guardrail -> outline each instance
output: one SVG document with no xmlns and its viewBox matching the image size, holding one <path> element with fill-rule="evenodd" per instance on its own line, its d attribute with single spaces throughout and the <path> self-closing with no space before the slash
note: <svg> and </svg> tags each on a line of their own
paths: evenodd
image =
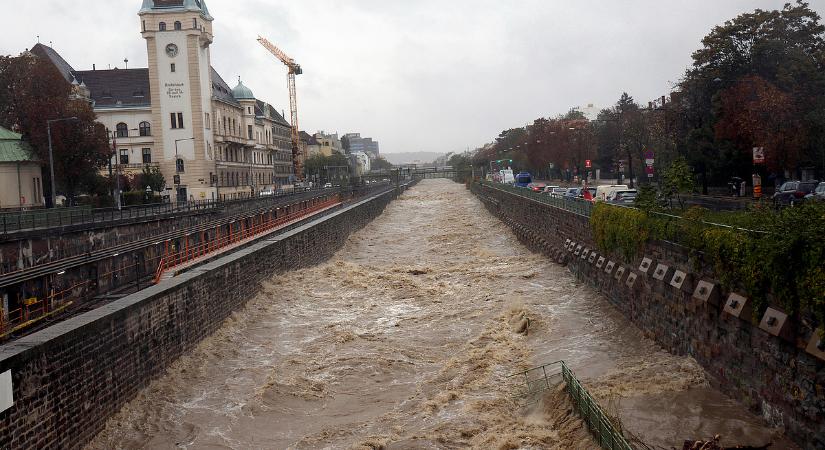
<svg viewBox="0 0 825 450">
<path fill-rule="evenodd" d="M 487 188 L 494 189 L 510 193 L 533 200 L 586 217 L 590 217 L 593 207 L 593 202 L 580 199 L 574 199 L 562 197 L 558 197 L 545 193 L 535 192 L 529 189 L 516 187 L 507 184 L 485 181 L 480 181 L 481 186 Z"/>
<path fill-rule="evenodd" d="M 230 226 L 228 234 L 222 236 L 218 234 L 215 238 L 198 244 L 191 247 L 187 246 L 179 251 L 167 252 L 161 259 L 154 277 L 155 285 L 160 281 L 165 271 L 171 268 L 182 265 L 194 260 L 218 251 L 233 244 L 241 242 L 245 240 L 312 215 L 318 212 L 340 204 L 340 195 L 335 198 L 307 207 L 280 217 L 247 227 L 241 222 L 241 230 L 234 232 Z"/>
<path fill-rule="evenodd" d="M 551 363 L 529 369 L 511 376 L 524 376 L 527 389 L 523 396 L 534 396 L 557 385 L 560 381 L 565 383 L 565 390 L 570 397 L 576 411 L 582 418 L 601 447 L 606 450 L 634 450 L 620 430 L 581 384 L 572 371 L 563 360 Z"/>
</svg>

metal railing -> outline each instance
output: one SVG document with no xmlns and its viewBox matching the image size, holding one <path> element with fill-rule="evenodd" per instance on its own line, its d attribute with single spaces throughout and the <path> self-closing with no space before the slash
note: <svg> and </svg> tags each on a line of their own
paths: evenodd
<svg viewBox="0 0 825 450">
<path fill-rule="evenodd" d="M 621 431 L 582 385 L 563 360 L 551 363 L 529 369 L 511 376 L 524 376 L 525 380 L 526 391 L 523 396 L 532 397 L 535 401 L 536 395 L 558 385 L 559 381 L 565 383 L 565 390 L 570 397 L 576 411 L 585 422 L 602 449 L 609 450 L 634 450 Z"/>
<path fill-rule="evenodd" d="M 154 276 L 155 285 L 161 280 L 165 271 L 211 254 L 231 245 L 250 239 L 267 232 L 286 226 L 313 215 L 321 211 L 340 205 L 340 198 L 336 197 L 298 210 L 280 217 L 275 218 L 247 227 L 240 221 L 241 230 L 234 231 L 231 226 L 226 235 L 219 234 L 213 239 L 190 246 L 186 240 L 186 247 L 179 250 L 167 252 L 161 259 Z"/>
<path fill-rule="evenodd" d="M 272 203 L 279 199 L 307 192 L 334 191 L 339 189 L 317 187 L 312 189 L 306 188 L 300 188 L 274 191 L 269 195 L 229 200 L 195 200 L 183 202 L 150 204 L 144 205 L 128 206 L 120 208 L 63 207 L 47 209 L 25 210 L 10 212 L 0 212 L 0 234 L 5 234 L 30 230 L 41 230 L 66 226 L 101 223 L 144 218 L 149 218 L 154 216 L 219 209 L 249 209 Z"/>
<path fill-rule="evenodd" d="M 517 187 L 502 183 L 484 181 L 480 181 L 481 187 L 494 189 L 524 197 L 550 206 L 568 211 L 583 216 L 590 217 L 593 207 L 593 203 L 587 200 L 554 196 L 547 193 L 539 192 L 535 192 L 530 189 Z"/>
</svg>

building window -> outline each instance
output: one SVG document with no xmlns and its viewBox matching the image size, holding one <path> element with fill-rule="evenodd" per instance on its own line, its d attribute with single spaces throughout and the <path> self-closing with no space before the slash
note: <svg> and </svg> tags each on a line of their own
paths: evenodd
<svg viewBox="0 0 825 450">
<path fill-rule="evenodd" d="M 247 107 L 248 114 L 252 114 L 251 107 Z"/>
<path fill-rule="evenodd" d="M 248 139 L 252 140 L 253 138 L 253 129 L 252 125 L 248 125 Z"/>
<path fill-rule="evenodd" d="M 126 149 L 121 149 L 120 152 L 120 159 L 119 163 L 122 165 L 128 165 L 129 163 L 129 157 L 128 150 Z"/>
<path fill-rule="evenodd" d="M 128 137 L 128 128 L 126 124 L 121 122 L 116 125 L 116 136 L 119 137 Z"/>
<path fill-rule="evenodd" d="M 166 31 L 166 26 L 165 22 L 160 22 L 159 25 L 159 31 Z"/>
<path fill-rule="evenodd" d="M 176 71 L 176 67 L 175 63 L 171 63 L 170 66 L 170 71 L 173 73 L 177 72 Z"/>
<path fill-rule="evenodd" d="M 142 151 L 142 162 L 145 164 L 149 164 L 152 162 L 151 153 L 151 149 L 149 148 L 143 148 Z"/>
<path fill-rule="evenodd" d="M 185 171 L 184 160 L 180 158 L 179 157 L 176 161 L 176 172 L 181 173 Z"/>
<path fill-rule="evenodd" d="M 197 29 L 198 27 L 197 23 L 197 19 L 195 18 L 193 18 L 193 29 Z"/>
<path fill-rule="evenodd" d="M 145 32 L 146 30 L 146 22 L 144 19 L 142 22 L 142 31 Z"/>
<path fill-rule="evenodd" d="M 182 28 L 181 22 L 177 21 L 175 21 L 174 24 L 174 30 L 181 30 Z"/>
<path fill-rule="evenodd" d="M 149 122 L 145 121 L 139 123 L 139 135 L 142 136 L 151 136 L 151 126 Z"/>
<path fill-rule="evenodd" d="M 183 119 L 183 113 L 170 113 L 171 124 L 171 128 L 174 129 L 180 129 L 184 128 Z"/>
<path fill-rule="evenodd" d="M 211 128 L 210 119 L 210 115 L 209 113 L 205 113 L 205 127 L 206 129 L 210 129 Z"/>
</svg>

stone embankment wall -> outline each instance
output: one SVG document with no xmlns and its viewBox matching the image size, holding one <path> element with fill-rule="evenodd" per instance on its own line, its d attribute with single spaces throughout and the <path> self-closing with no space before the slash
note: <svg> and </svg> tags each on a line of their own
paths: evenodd
<svg viewBox="0 0 825 450">
<path fill-rule="evenodd" d="M 0 448 L 78 448 L 90 441 L 103 427 L 107 419 L 153 380 L 163 374 L 168 365 L 216 330 L 232 312 L 242 307 L 258 290 L 261 282 L 275 274 L 310 266 L 324 261 L 343 245 L 349 235 L 377 217 L 403 187 L 357 202 L 295 229 L 266 239 L 120 300 L 0 347 L 0 404 L 9 387 L 3 378 L 10 370 L 13 405 L 0 413 Z"/>
<path fill-rule="evenodd" d="M 596 249 L 588 217 L 501 190 L 473 184 L 472 189 L 490 211 L 511 227 L 517 236 L 529 247 L 567 265 L 577 277 L 600 290 L 621 312 L 658 343 L 675 354 L 692 356 L 704 367 L 709 378 L 718 388 L 763 417 L 769 424 L 785 428 L 787 434 L 806 449 L 825 449 L 825 356 L 818 334 L 803 320 L 797 321 L 775 308 L 769 308 L 756 324 L 747 298 L 740 293 L 727 291 L 718 283 L 711 267 L 699 265 L 689 257 L 687 249 L 671 242 L 653 241 L 646 244 L 643 257 L 627 263 L 616 255 L 606 254 Z"/>
</svg>

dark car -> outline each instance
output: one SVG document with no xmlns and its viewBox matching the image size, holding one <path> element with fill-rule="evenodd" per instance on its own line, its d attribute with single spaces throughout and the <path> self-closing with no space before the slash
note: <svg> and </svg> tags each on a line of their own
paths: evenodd
<svg viewBox="0 0 825 450">
<path fill-rule="evenodd" d="M 820 182 L 814 191 L 810 193 L 805 196 L 806 201 L 812 200 L 813 201 L 825 201 L 825 182 Z"/>
<path fill-rule="evenodd" d="M 787 181 L 781 185 L 778 191 L 774 194 L 773 199 L 774 203 L 778 206 L 793 206 L 804 201 L 805 196 L 813 192 L 819 183 L 816 181 Z"/>
</svg>

